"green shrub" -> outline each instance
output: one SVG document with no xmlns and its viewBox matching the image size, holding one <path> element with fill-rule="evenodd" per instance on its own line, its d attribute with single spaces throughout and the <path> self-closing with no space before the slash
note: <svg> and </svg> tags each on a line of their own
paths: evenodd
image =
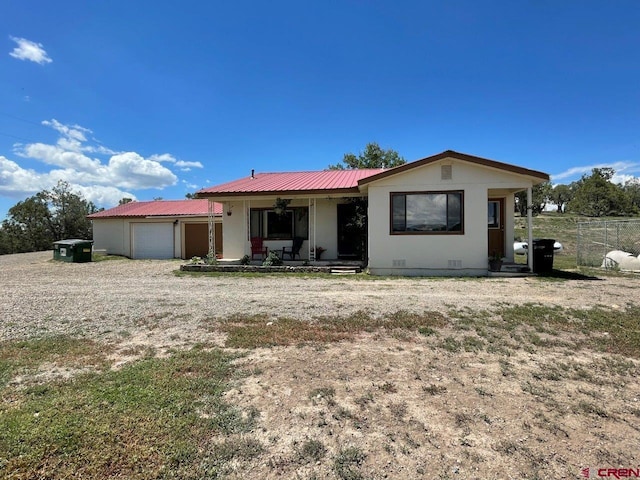
<svg viewBox="0 0 640 480">
<path fill-rule="evenodd" d="M 282 261 L 282 260 L 279 256 L 276 251 L 271 251 L 267 257 L 263 262 L 262 266 L 281 266 L 283 262 Z"/>
</svg>

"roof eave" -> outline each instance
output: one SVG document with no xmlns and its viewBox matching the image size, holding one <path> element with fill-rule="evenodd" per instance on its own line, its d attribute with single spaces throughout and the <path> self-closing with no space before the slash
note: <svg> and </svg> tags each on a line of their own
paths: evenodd
<svg viewBox="0 0 640 480">
<path fill-rule="evenodd" d="M 355 187 L 332 189 L 320 189 L 298 190 L 272 190 L 266 191 L 244 192 L 199 192 L 196 194 L 198 198 L 206 198 L 210 199 L 234 197 L 245 197 L 268 196 L 281 196 L 285 195 L 290 196 L 321 195 L 352 194 L 359 194 L 360 190 L 358 186 L 353 186 Z"/>
<path fill-rule="evenodd" d="M 546 173 L 496 161 L 453 151 L 448 149 L 447 151 L 428 157 L 398 166 L 377 174 L 362 179 L 357 182 L 360 187 L 378 180 L 442 160 L 448 158 L 452 158 L 488 167 L 532 177 L 546 181 L 550 181 L 550 176 Z"/>
</svg>

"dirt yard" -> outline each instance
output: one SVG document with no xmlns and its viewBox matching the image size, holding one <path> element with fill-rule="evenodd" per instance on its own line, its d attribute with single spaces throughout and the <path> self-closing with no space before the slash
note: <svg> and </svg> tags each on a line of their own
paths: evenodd
<svg viewBox="0 0 640 480">
<path fill-rule="evenodd" d="M 57 335 L 94 339 L 104 344 L 112 369 L 150 352 L 160 356 L 198 344 L 243 354 L 235 361 L 239 374 L 225 399 L 243 410 L 259 413 L 255 431 L 241 434 L 259 440 L 265 452 L 249 461 L 236 461 L 228 471 L 228 478 L 404 478 L 542 479 L 581 478 L 582 469 L 589 468 L 593 479 L 601 468 L 638 468 L 640 464 L 640 365 L 633 346 L 621 339 L 624 349 L 616 350 L 616 332 L 602 327 L 603 319 L 628 319 L 630 311 L 637 312 L 638 277 L 613 276 L 576 280 L 528 278 L 460 279 L 357 279 L 348 277 L 322 278 L 272 275 L 264 277 L 175 275 L 180 262 L 116 260 L 85 264 L 50 262 L 51 252 L 0 257 L 0 341 L 9 341 Z M 231 349 L 229 339 L 239 330 L 252 337 L 256 331 L 274 332 L 267 346 Z M 73 376 L 76 370 L 46 364 L 35 376 L 12 379 L 13 385 Z M 339 325 L 342 341 L 306 341 L 306 324 L 318 331 Z M 347 327 L 353 315 L 385 320 L 377 328 Z M 420 316 L 416 328 L 399 327 L 396 319 L 408 315 Z M 285 330 L 285 318 L 303 322 Z"/>
</svg>

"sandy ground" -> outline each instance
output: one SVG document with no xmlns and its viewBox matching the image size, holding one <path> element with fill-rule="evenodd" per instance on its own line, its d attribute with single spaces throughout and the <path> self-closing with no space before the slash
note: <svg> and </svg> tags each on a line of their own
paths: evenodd
<svg viewBox="0 0 640 480">
<path fill-rule="evenodd" d="M 532 278 L 452 279 L 408 278 L 355 281 L 351 278 L 337 277 L 333 280 L 272 275 L 266 277 L 204 276 L 176 276 L 173 272 L 179 269 L 180 261 L 137 261 L 119 260 L 88 263 L 53 262 L 51 252 L 0 256 L 0 339 L 24 338 L 46 334 L 68 334 L 108 339 L 143 334 L 153 336 L 155 329 L 162 333 L 154 341 L 162 348 L 163 338 L 170 344 L 196 341 L 209 334 L 202 327 L 202 322 L 209 319 L 224 318 L 234 314 L 251 315 L 259 313 L 277 317 L 308 319 L 329 315 L 345 316 L 363 309 L 377 317 L 403 310 L 420 313 L 427 311 L 447 312 L 452 308 L 487 309 L 499 305 L 534 303 L 580 308 L 596 306 L 622 306 L 636 302 L 639 278 L 607 277 L 590 281 L 551 281 Z"/>
<path fill-rule="evenodd" d="M 256 461 L 236 465 L 229 478 L 524 478 L 581 478 L 581 469 L 590 467 L 594 479 L 598 468 L 637 468 L 640 464 L 640 362 L 582 348 L 580 337 L 558 336 L 551 346 L 513 347 L 513 338 L 505 338 L 504 348 L 449 351 L 442 342 L 477 335 L 453 323 L 431 335 L 378 333 L 361 335 L 352 341 L 326 345 L 264 348 L 248 351 L 236 363 L 243 374 L 227 394 L 227 400 L 243 409 L 256 408 L 260 415 L 254 435 L 267 449 Z M 175 276 L 179 261 L 109 261 L 86 264 L 52 263 L 50 252 L 0 257 L 0 340 L 63 334 L 98 339 L 113 347 L 115 363 L 133 360 L 137 347 L 152 347 L 160 354 L 173 347 L 187 347 L 199 342 L 223 346 L 225 337 L 213 327 L 218 319 L 236 314 L 307 319 L 329 315 L 344 315 L 364 309 L 378 316 L 402 310 L 447 312 L 456 307 L 480 311 L 503 305 L 534 303 L 580 308 L 621 308 L 636 303 L 638 278 L 613 277 L 589 280 L 552 281 L 528 278 L 502 279 L 391 279 L 355 281 L 349 278 L 323 279 L 269 276 L 262 278 Z M 316 457 L 304 449 L 314 442 Z"/>
</svg>

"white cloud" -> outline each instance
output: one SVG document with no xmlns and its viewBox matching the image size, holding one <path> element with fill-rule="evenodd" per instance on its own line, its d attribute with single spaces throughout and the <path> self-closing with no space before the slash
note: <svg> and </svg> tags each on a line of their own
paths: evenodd
<svg viewBox="0 0 640 480">
<path fill-rule="evenodd" d="M 70 183 L 71 191 L 81 194 L 86 199 L 99 206 L 108 206 L 117 205 L 118 201 L 126 196 L 136 200 L 136 196 L 129 192 L 112 186 L 98 185 L 83 185 L 73 181 L 79 179 L 70 170 L 56 170 L 46 173 L 40 173 L 30 169 L 25 169 L 3 156 L 0 156 L 0 195 L 13 198 L 23 198 L 52 187 L 61 179 Z"/>
<path fill-rule="evenodd" d="M 149 157 L 149 160 L 160 162 L 165 162 L 176 163 L 176 158 L 170 154 L 166 153 L 162 154 L 155 154 Z"/>
<path fill-rule="evenodd" d="M 617 173 L 612 177 L 611 181 L 616 184 L 620 184 L 624 185 L 627 181 L 637 182 L 639 181 L 638 177 L 633 175 L 627 174 L 619 174 Z"/>
<path fill-rule="evenodd" d="M 90 158 L 74 149 L 66 148 L 56 145 L 51 145 L 40 143 L 34 143 L 22 146 L 15 151 L 19 156 L 39 160 L 47 164 L 65 168 L 71 168 L 83 171 L 88 170 L 94 170 L 100 168 L 101 164 L 99 160 Z"/>
<path fill-rule="evenodd" d="M 571 181 L 579 179 L 583 175 L 589 175 L 594 168 L 613 168 L 616 173 L 614 179 L 619 176 L 633 176 L 631 174 L 640 172 L 640 163 L 617 161 L 619 162 L 607 163 L 603 163 L 591 165 L 573 167 L 560 173 L 551 175 L 551 179 L 553 183 L 559 183 L 560 180 L 566 180 Z M 618 183 L 615 179 L 614 182 Z"/>
<path fill-rule="evenodd" d="M 145 159 L 135 152 L 126 152 L 110 157 L 108 168 L 108 172 L 119 185 L 128 188 L 161 188 L 167 186 L 174 185 L 178 178 L 168 169 L 156 161 Z"/>
<path fill-rule="evenodd" d="M 49 126 L 51 127 L 66 137 L 82 142 L 87 140 L 85 133 L 93 133 L 91 130 L 77 125 L 68 126 L 61 123 L 55 119 L 53 119 L 50 121 L 46 120 L 42 122 L 42 125 Z"/>
<path fill-rule="evenodd" d="M 86 199 L 99 206 L 105 206 L 118 205 L 119 200 L 123 198 L 130 198 L 137 201 L 137 197 L 132 193 L 110 186 L 92 186 L 72 185 L 72 190 L 82 195 Z"/>
<path fill-rule="evenodd" d="M 190 183 L 186 180 L 182 180 L 182 182 L 187 188 L 191 190 L 195 190 L 199 188 L 198 185 Z"/>
<path fill-rule="evenodd" d="M 195 161 L 184 161 L 180 160 L 175 162 L 175 166 L 179 168 L 182 171 L 190 171 L 192 167 L 193 168 L 203 168 L 203 166 L 201 162 Z"/>
<path fill-rule="evenodd" d="M 156 155 L 152 155 L 149 159 L 154 161 L 161 162 L 168 162 L 173 164 L 182 171 L 186 172 L 191 171 L 192 168 L 203 168 L 202 163 L 197 161 L 188 161 L 178 160 L 170 154 L 165 153 L 165 154 Z"/>
<path fill-rule="evenodd" d="M 92 130 L 78 125 L 66 125 L 54 119 L 42 123 L 58 132 L 60 136 L 54 144 L 40 143 L 14 144 L 14 153 L 24 159 L 34 160 L 45 166 L 50 166 L 49 170 L 36 166 L 34 170 L 25 168 L 15 161 L 0 155 L 0 196 L 9 196 L 13 198 L 24 197 L 54 186 L 58 180 L 67 181 L 75 191 L 79 192 L 98 206 L 113 206 L 123 197 L 137 198 L 133 191 L 141 189 L 161 189 L 178 183 L 178 177 L 169 167 L 178 169 L 195 162 L 184 162 L 176 160 L 174 156 L 168 153 L 152 155 L 146 158 L 133 151 L 117 152 L 102 145 L 93 143 Z"/>
<path fill-rule="evenodd" d="M 15 162 L 0 155 L 0 195 L 16 198 L 27 196 L 49 186 L 49 180 L 47 176 L 30 169 L 24 169 Z"/>
<path fill-rule="evenodd" d="M 31 61 L 40 64 L 51 63 L 52 60 L 44 49 L 42 44 L 38 43 L 22 38 L 10 36 L 10 39 L 14 41 L 18 45 L 8 54 L 12 57 L 18 59 Z"/>
</svg>

